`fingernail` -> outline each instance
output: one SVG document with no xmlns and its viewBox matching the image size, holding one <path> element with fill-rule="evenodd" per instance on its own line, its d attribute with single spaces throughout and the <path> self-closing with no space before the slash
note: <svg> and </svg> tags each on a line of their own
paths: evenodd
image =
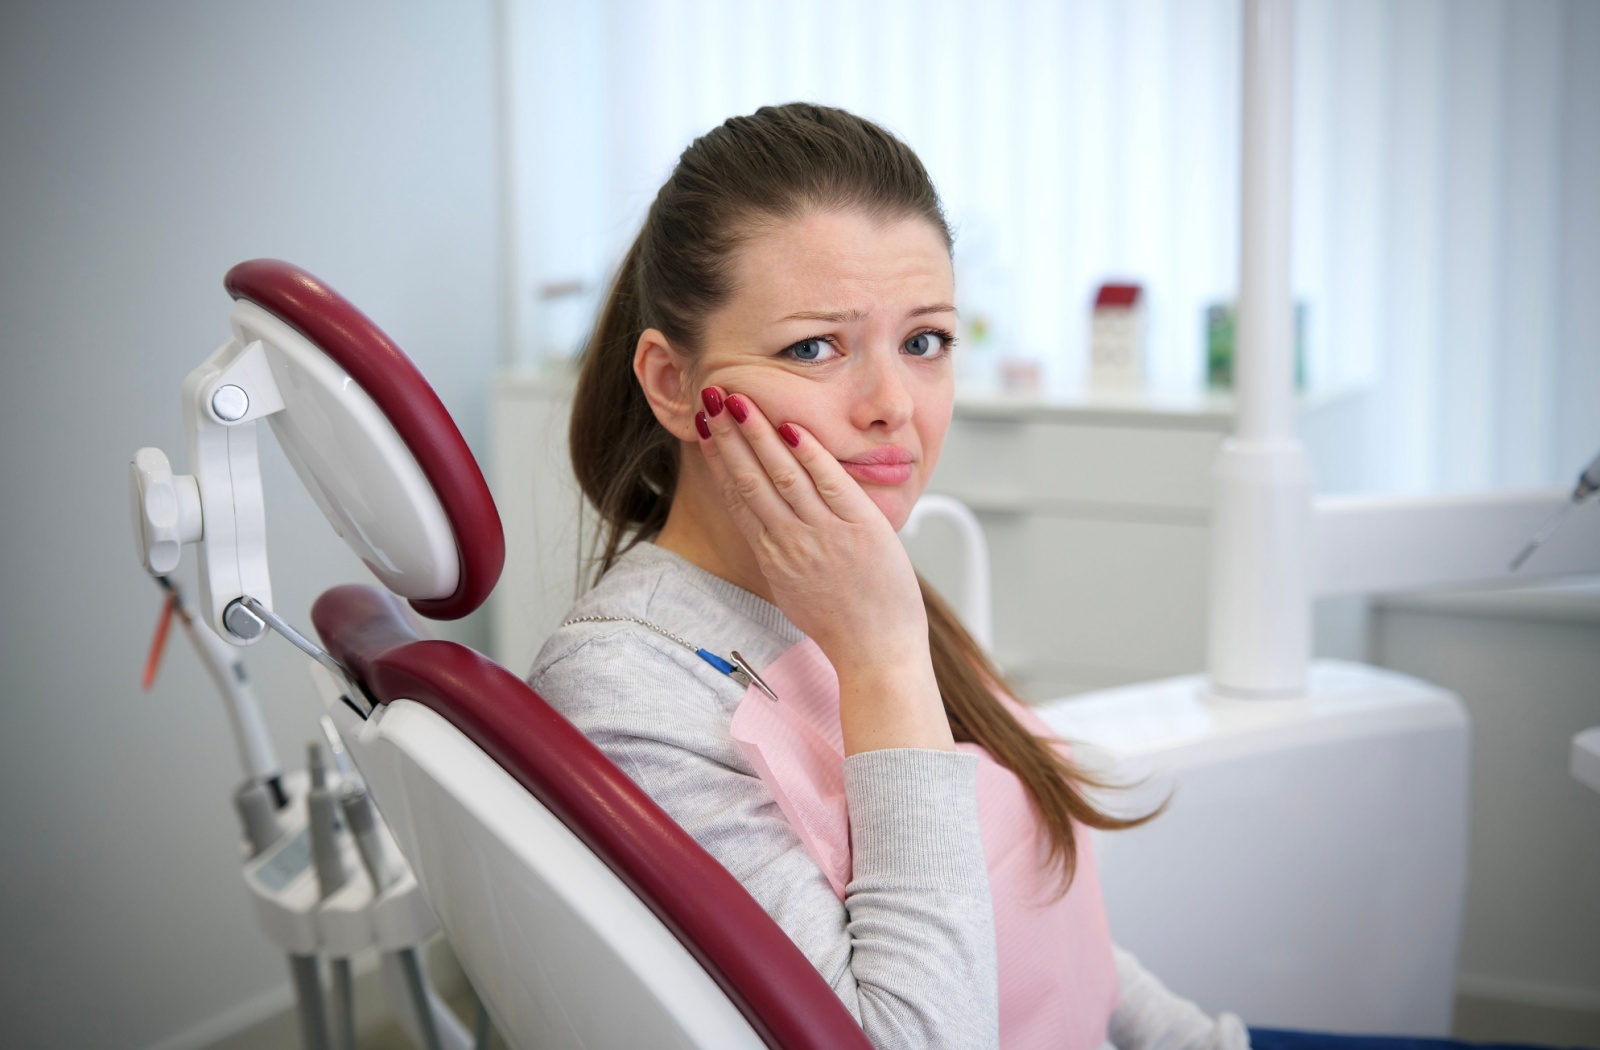
<svg viewBox="0 0 1600 1050">
<path fill-rule="evenodd" d="M 744 423 L 748 415 L 748 408 L 738 395 L 730 395 L 724 402 L 729 412 L 738 423 Z"/>
<path fill-rule="evenodd" d="M 797 448 L 800 441 L 800 436 L 797 430 L 789 423 L 784 423 L 778 428 L 778 432 L 782 439 L 792 448 Z"/>
<path fill-rule="evenodd" d="M 698 432 L 702 439 L 710 440 L 712 436 L 706 416 L 704 412 L 698 412 L 694 418 L 695 425 Z"/>
<path fill-rule="evenodd" d="M 701 397 L 708 417 L 715 417 L 722 411 L 724 402 L 719 392 L 713 387 L 702 388 Z"/>
</svg>

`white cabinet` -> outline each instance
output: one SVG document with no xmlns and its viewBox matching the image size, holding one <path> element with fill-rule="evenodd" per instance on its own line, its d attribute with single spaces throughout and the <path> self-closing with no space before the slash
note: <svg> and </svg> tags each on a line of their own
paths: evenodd
<svg viewBox="0 0 1600 1050">
<path fill-rule="evenodd" d="M 1197 670 L 1204 665 L 1211 462 L 1232 422 L 1224 404 L 1203 397 L 1161 406 L 1126 398 L 1113 402 L 961 402 L 931 489 L 957 497 L 975 508 L 989 538 L 993 565 L 996 656 L 1028 696 L 1037 699 Z M 953 540 L 930 537 L 908 543 L 920 568 L 941 588 L 956 577 L 944 566 L 956 556 Z"/>
</svg>

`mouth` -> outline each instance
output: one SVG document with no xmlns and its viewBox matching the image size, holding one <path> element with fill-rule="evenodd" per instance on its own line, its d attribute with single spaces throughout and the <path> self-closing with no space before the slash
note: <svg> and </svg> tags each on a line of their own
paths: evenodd
<svg viewBox="0 0 1600 1050">
<path fill-rule="evenodd" d="M 909 480 L 913 472 L 914 457 L 905 449 L 899 446 L 884 446 L 841 461 L 846 471 L 860 482 L 881 485 L 899 485 Z"/>
</svg>

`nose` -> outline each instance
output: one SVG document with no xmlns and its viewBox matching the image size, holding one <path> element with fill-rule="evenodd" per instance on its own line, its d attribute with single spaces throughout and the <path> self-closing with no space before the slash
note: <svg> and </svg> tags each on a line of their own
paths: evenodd
<svg viewBox="0 0 1600 1050">
<path fill-rule="evenodd" d="M 858 358 L 862 366 L 857 382 L 852 407 L 852 423 L 860 429 L 881 429 L 892 432 L 909 422 L 913 414 L 914 402 L 905 364 L 895 346 L 887 352 L 869 353 Z"/>
</svg>

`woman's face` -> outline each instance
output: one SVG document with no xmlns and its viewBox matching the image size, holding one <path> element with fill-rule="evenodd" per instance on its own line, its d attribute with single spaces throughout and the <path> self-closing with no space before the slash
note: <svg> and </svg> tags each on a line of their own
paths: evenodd
<svg viewBox="0 0 1600 1050">
<path fill-rule="evenodd" d="M 761 227 L 735 254 L 733 292 L 724 306 L 708 318 L 702 352 L 692 366 L 695 388 L 712 385 L 753 400 L 774 426 L 792 421 L 804 427 L 842 464 L 898 531 L 924 490 L 936 464 L 951 417 L 953 394 L 951 344 L 957 321 L 950 256 L 939 230 L 921 217 L 880 222 L 859 211 L 816 211 L 796 221 Z"/>
</svg>

